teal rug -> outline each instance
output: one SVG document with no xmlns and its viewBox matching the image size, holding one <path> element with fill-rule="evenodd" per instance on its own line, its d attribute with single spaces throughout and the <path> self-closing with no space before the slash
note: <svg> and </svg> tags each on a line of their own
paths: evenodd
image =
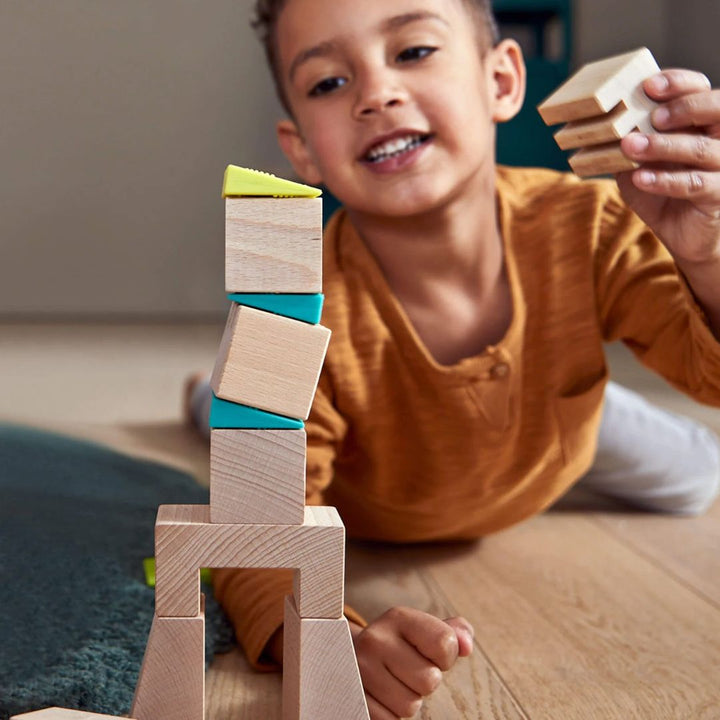
<svg viewBox="0 0 720 720">
<path fill-rule="evenodd" d="M 154 611 L 154 591 L 145 584 L 142 559 L 153 555 L 154 520 L 158 504 L 208 503 L 207 493 L 189 475 L 161 465 L 136 460 L 99 446 L 25 428 L 0 424 L 0 718 L 53 705 L 115 715 L 128 714 Z M 231 628 L 206 586 L 207 658 L 232 646 Z"/>
</svg>

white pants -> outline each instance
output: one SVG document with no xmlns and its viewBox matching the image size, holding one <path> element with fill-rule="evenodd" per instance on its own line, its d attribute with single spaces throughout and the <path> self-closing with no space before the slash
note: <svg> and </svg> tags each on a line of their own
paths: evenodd
<svg viewBox="0 0 720 720">
<path fill-rule="evenodd" d="M 605 392 L 605 405 L 598 440 L 598 449 L 592 468 L 577 484 L 602 494 L 621 499 L 645 510 L 667 513 L 693 515 L 702 513 L 710 507 L 720 488 L 720 442 L 713 432 L 696 421 L 658 408 L 637 394 L 610 381 Z"/>
<path fill-rule="evenodd" d="M 658 408 L 637 394 L 610 381 L 605 392 L 605 405 L 599 433 L 597 454 L 591 469 L 577 484 L 601 494 L 621 499 L 648 511 L 679 514 L 700 514 L 709 508 L 720 490 L 720 441 L 708 428 L 693 420 Z M 206 380 L 195 386 L 191 403 L 193 419 L 198 428 L 207 429 L 211 398 L 210 381 Z"/>
</svg>

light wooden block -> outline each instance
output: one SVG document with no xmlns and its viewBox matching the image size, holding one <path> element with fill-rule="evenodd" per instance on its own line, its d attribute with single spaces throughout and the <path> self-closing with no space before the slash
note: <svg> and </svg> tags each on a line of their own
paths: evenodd
<svg viewBox="0 0 720 720">
<path fill-rule="evenodd" d="M 550 125 L 603 115 L 611 110 L 624 100 L 635 107 L 636 103 L 651 109 L 653 105 L 642 89 L 642 81 L 661 71 L 647 47 L 632 52 L 612 57 L 585 65 L 542 103 L 538 106 L 538 110 L 546 124 Z"/>
<path fill-rule="evenodd" d="M 51 707 L 19 715 L 12 716 L 10 720 L 101 720 L 105 719 L 126 720 L 125 716 L 113 716 L 57 707 Z"/>
<path fill-rule="evenodd" d="M 554 138 L 561 149 L 566 150 L 618 141 L 637 128 L 642 124 L 644 132 L 649 119 L 649 114 L 645 113 L 640 117 L 629 111 L 625 103 L 621 102 L 618 106 L 606 115 L 579 121 L 570 122 L 555 133 Z"/>
<path fill-rule="evenodd" d="M 216 523 L 303 524 L 305 515 L 306 443 L 306 430 L 282 430 L 218 429 L 211 432 L 210 475 L 210 521 Z"/>
<path fill-rule="evenodd" d="M 285 601 L 283 667 L 283 720 L 369 720 L 369 714 L 347 619 L 302 619 L 292 597 L 288 596 Z"/>
<path fill-rule="evenodd" d="M 322 198 L 228 198 L 226 202 L 226 230 L 225 284 L 227 293 L 321 293 L 322 287 Z"/>
<path fill-rule="evenodd" d="M 589 177 L 599 175 L 611 174 L 636 169 L 639 165 L 624 155 L 618 142 L 610 144 L 595 146 L 580 150 L 569 158 L 569 163 L 575 173 L 580 177 Z"/>
<path fill-rule="evenodd" d="M 198 614 L 200 592 L 199 569 L 203 567 L 214 568 L 295 568 L 294 592 L 301 614 L 306 617 L 337 618 L 343 615 L 344 594 L 345 529 L 335 507 L 306 506 L 303 525 L 251 524 L 246 525 L 211 523 L 209 506 L 193 505 L 166 505 L 159 508 L 155 530 L 156 580 L 156 614 L 160 616 L 192 616 Z"/>
<path fill-rule="evenodd" d="M 307 419 L 309 414 L 330 337 L 330 330 L 320 325 L 313 325 L 233 303 L 230 310 L 211 380 L 212 389 L 217 396 L 226 400 L 294 418 Z"/>
<path fill-rule="evenodd" d="M 205 672 L 205 620 L 203 603 L 202 611 L 195 617 L 154 617 L 133 701 L 131 715 L 138 720 L 204 720 Z"/>
</svg>

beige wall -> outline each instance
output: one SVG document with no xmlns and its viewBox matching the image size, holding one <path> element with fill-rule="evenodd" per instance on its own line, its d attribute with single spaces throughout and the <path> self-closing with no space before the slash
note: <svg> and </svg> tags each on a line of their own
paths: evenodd
<svg viewBox="0 0 720 720">
<path fill-rule="evenodd" d="M 248 27 L 249 3 L 243 0 L 4 0 L 0 4 L 0 159 L 0 314 L 27 313 L 55 314 L 214 313 L 223 308 L 223 207 L 220 196 L 223 169 L 230 162 L 272 170 L 282 164 L 269 121 L 278 114 L 260 48 Z"/>
<path fill-rule="evenodd" d="M 278 114 L 260 49 L 248 26 L 250 0 L 1 0 L 0 5 L 0 159 L 0 315 L 105 315 L 199 315 L 223 312 L 223 209 L 219 194 L 223 169 L 228 162 L 288 172 L 274 142 L 272 127 Z M 576 60 L 580 62 L 643 44 L 650 46 L 662 63 L 685 63 L 702 67 L 720 84 L 720 54 L 716 52 L 720 2 L 713 0 L 576 0 Z"/>
<path fill-rule="evenodd" d="M 668 6 L 678 0 L 574 0 L 575 26 L 575 62 L 579 65 L 589 61 L 644 45 L 650 48 L 661 64 L 667 51 L 668 19 Z"/>
</svg>

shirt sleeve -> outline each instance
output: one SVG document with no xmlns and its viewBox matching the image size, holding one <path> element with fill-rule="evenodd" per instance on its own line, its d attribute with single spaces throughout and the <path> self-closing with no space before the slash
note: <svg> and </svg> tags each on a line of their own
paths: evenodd
<svg viewBox="0 0 720 720">
<path fill-rule="evenodd" d="M 278 669 L 278 665 L 266 652 L 267 644 L 283 623 L 284 597 L 292 592 L 293 570 L 219 569 L 213 572 L 214 594 L 233 625 L 238 642 L 243 647 L 250 663 L 255 669 L 263 671 Z M 336 454 L 346 431 L 346 423 L 334 406 L 330 380 L 327 373 L 323 371 L 313 403 L 311 414 L 306 424 L 307 448 L 306 504 L 323 505 L 324 491 L 332 481 Z M 364 619 L 351 608 L 346 605 L 345 616 L 363 626 Z"/>
<path fill-rule="evenodd" d="M 629 347 L 642 363 L 662 376 L 677 389 L 706 404 L 720 405 L 720 343 L 711 332 L 707 320 L 668 251 L 644 223 L 613 194 L 605 205 L 600 223 L 599 241 L 595 267 L 598 292 L 598 307 L 605 341 L 621 340 Z"/>
</svg>

